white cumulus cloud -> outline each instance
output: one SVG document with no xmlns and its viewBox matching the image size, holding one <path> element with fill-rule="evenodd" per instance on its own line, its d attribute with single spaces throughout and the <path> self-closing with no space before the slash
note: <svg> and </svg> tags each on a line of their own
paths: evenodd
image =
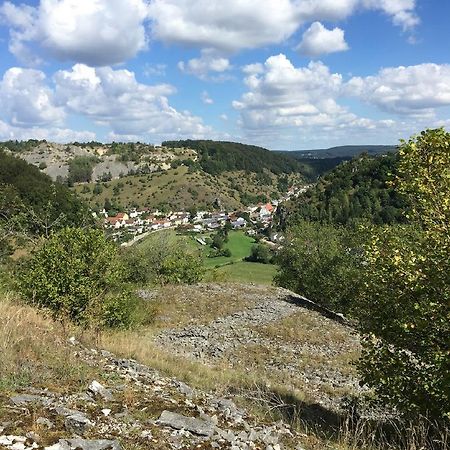
<svg viewBox="0 0 450 450">
<path fill-rule="evenodd" d="M 346 85 L 346 94 L 358 97 L 376 106 L 384 111 L 403 114 L 429 115 L 434 113 L 434 108 L 445 106 L 450 106 L 450 65 L 441 65 L 428 63 L 412 66 L 404 66 L 382 69 L 377 75 L 366 77 L 353 77 Z"/>
<path fill-rule="evenodd" d="M 337 27 L 331 30 L 327 29 L 319 22 L 314 22 L 304 33 L 301 42 L 297 48 L 299 52 L 307 56 L 316 57 L 323 54 L 345 51 L 349 49 L 349 47 L 345 40 L 344 31 Z"/>
<path fill-rule="evenodd" d="M 47 53 L 56 58 L 65 61 L 81 62 L 93 66 L 104 66 L 123 62 L 131 58 L 146 47 L 147 41 L 144 24 L 148 16 L 147 3 L 143 0 L 41 0 L 38 6 L 16 5 L 6 0 L 0 7 L 0 15 L 10 28 L 10 51 L 21 60 L 34 64 L 41 60 L 35 56 L 37 50 L 44 55 Z"/>
<path fill-rule="evenodd" d="M 218 81 L 225 78 L 224 73 L 232 69 L 229 59 L 221 56 L 217 52 L 212 49 L 202 49 L 200 58 L 193 58 L 186 62 L 182 61 L 178 62 L 178 68 L 183 72 L 196 76 L 202 80 L 206 80 L 210 78 L 213 80 Z M 210 77 L 210 73 L 216 74 Z"/>
<path fill-rule="evenodd" d="M 254 66 L 255 70 L 249 70 L 244 80 L 247 90 L 240 99 L 233 102 L 233 106 L 240 115 L 239 124 L 247 140 L 261 143 L 303 140 L 304 145 L 315 146 L 314 142 L 342 143 L 348 141 L 348 135 L 356 136 L 361 142 L 384 143 L 394 142 L 423 128 L 440 126 L 449 123 L 445 116 L 446 107 L 450 107 L 450 65 L 424 64 L 416 66 L 387 68 L 372 76 L 366 77 L 353 77 L 347 82 L 340 73 L 333 73 L 321 62 L 311 62 L 305 67 L 295 67 L 284 54 L 269 57 L 262 67 Z M 343 102 L 351 97 L 369 104 L 363 116 L 357 115 Z M 378 109 L 387 113 L 380 119 Z M 443 107 L 443 114 L 439 115 L 439 107 Z"/>
<path fill-rule="evenodd" d="M 98 124 L 109 127 L 115 135 L 164 136 L 203 136 L 212 130 L 205 126 L 200 118 L 186 111 L 181 112 L 170 106 L 167 96 L 176 92 L 172 86 L 166 84 L 148 85 L 137 82 L 134 73 L 128 70 L 115 70 L 109 67 L 93 68 L 78 63 L 70 70 L 65 70 L 57 72 L 54 77 L 56 86 L 56 97 L 60 103 L 66 107 L 68 111 L 86 116 Z"/>
<path fill-rule="evenodd" d="M 297 31 L 305 23 L 316 21 L 339 21 L 347 18 L 359 10 L 375 10 L 383 12 L 391 18 L 394 24 L 407 29 L 412 28 L 420 22 L 415 11 L 415 0 L 247 0 L 153 0 L 148 8 L 151 19 L 153 37 L 164 42 L 195 46 L 202 48 L 212 48 L 227 52 L 233 52 L 244 49 L 250 49 L 283 42 Z"/>
<path fill-rule="evenodd" d="M 64 109 L 56 104 L 53 91 L 47 85 L 46 75 L 42 71 L 31 69 L 26 69 L 15 67 L 7 70 L 0 82 L 0 118 L 13 126 L 25 127 L 61 124 L 65 117 Z"/>
</svg>

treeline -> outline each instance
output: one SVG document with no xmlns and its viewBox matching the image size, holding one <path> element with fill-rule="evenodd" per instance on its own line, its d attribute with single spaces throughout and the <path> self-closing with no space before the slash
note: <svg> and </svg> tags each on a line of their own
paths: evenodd
<svg viewBox="0 0 450 450">
<path fill-rule="evenodd" d="M 171 148 L 189 148 L 197 151 L 199 156 L 199 163 L 204 171 L 213 175 L 216 175 L 226 171 L 237 171 L 241 170 L 255 173 L 259 173 L 268 170 L 275 174 L 305 172 L 305 167 L 293 158 L 276 152 L 272 152 L 266 149 L 260 147 L 230 142 L 206 140 L 183 140 L 179 141 L 167 141 L 162 143 L 163 146 Z"/>
<path fill-rule="evenodd" d="M 342 163 L 319 179 L 317 184 L 289 204 L 289 222 L 294 223 L 300 220 L 317 221 L 327 223 L 346 224 L 363 219 L 376 224 L 404 223 L 406 219 L 405 213 L 408 209 L 408 200 L 392 187 L 391 183 L 397 172 L 399 158 L 398 153 L 373 157 L 363 155 L 352 160 Z"/>
<path fill-rule="evenodd" d="M 32 139 L 25 141 L 11 140 L 3 142 L 0 142 L 0 149 L 7 149 L 14 153 L 20 153 L 32 150 L 39 145 L 48 142 L 45 140 L 41 140 Z"/>
</svg>

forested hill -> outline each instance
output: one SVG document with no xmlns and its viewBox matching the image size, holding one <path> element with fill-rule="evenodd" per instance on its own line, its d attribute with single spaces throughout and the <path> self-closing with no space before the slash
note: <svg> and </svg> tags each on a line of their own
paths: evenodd
<svg viewBox="0 0 450 450">
<path fill-rule="evenodd" d="M 273 152 L 260 147 L 238 143 L 230 142 L 206 140 L 182 140 L 180 141 L 167 141 L 162 143 L 163 147 L 176 148 L 189 148 L 197 151 L 199 159 L 199 163 L 204 171 L 213 175 L 228 171 L 237 171 L 241 170 L 258 173 L 268 170 L 276 175 L 284 173 L 288 174 L 298 172 L 308 175 L 310 169 L 306 165 L 301 163 L 291 156 L 277 152 Z"/>
<path fill-rule="evenodd" d="M 20 210 L 32 230 L 39 233 L 43 226 L 50 226 L 52 222 L 57 221 L 55 225 L 59 227 L 67 225 L 75 226 L 84 224 L 89 216 L 87 208 L 78 197 L 65 186 L 54 182 L 36 167 L 18 158 L 0 151 L 0 220 L 7 220 L 10 212 Z"/>
<path fill-rule="evenodd" d="M 288 205 L 288 223 L 293 224 L 303 219 L 315 221 L 344 224 L 361 219 L 366 219 L 378 224 L 387 223 L 404 222 L 407 205 L 405 199 L 395 192 L 388 182 L 395 176 L 398 160 L 398 154 L 389 154 L 375 157 L 364 155 L 342 163 L 319 179 L 317 184 Z"/>
<path fill-rule="evenodd" d="M 397 151 L 397 147 L 388 145 L 348 145 L 344 146 L 338 146 L 325 149 L 306 150 L 296 151 L 283 151 L 282 153 L 300 160 L 307 158 L 321 159 L 336 158 L 350 159 L 360 155 L 363 153 L 373 156 L 389 153 L 393 153 Z"/>
</svg>

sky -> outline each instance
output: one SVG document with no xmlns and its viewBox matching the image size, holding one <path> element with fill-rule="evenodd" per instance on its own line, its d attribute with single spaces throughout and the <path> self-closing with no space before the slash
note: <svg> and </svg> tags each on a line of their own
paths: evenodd
<svg viewBox="0 0 450 450">
<path fill-rule="evenodd" d="M 450 127 L 450 0 L 50 0 L 0 1 L 0 139 L 45 139 L 58 142 L 87 141 L 138 141 L 156 144 L 173 139 L 212 139 L 242 142 L 279 150 L 311 149 L 354 144 L 395 144 L 427 128 Z"/>
</svg>

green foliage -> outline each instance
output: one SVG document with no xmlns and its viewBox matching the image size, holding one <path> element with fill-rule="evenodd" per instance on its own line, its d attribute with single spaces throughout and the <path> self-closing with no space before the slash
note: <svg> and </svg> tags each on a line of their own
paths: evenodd
<svg viewBox="0 0 450 450">
<path fill-rule="evenodd" d="M 66 226 L 81 226 L 92 223 L 87 207 L 65 186 L 54 182 L 37 168 L 20 159 L 6 154 L 0 150 L 0 226 L 9 226 L 11 231 L 17 231 L 30 233 L 34 235 L 47 235 L 50 229 L 55 231 Z"/>
<path fill-rule="evenodd" d="M 394 179 L 398 169 L 398 154 L 391 154 L 373 158 L 365 155 L 341 164 L 321 178 L 314 187 L 310 189 L 293 201 L 290 205 L 288 223 L 293 224 L 300 220 L 306 220 L 340 224 L 348 224 L 362 219 L 371 221 L 376 224 L 405 223 L 406 219 L 405 215 L 408 209 L 408 200 L 393 188 L 391 183 Z"/>
<path fill-rule="evenodd" d="M 413 225 L 372 230 L 372 237 L 366 248 L 365 257 L 366 264 L 364 288 L 359 315 L 361 330 L 364 334 L 363 353 L 359 366 L 359 370 L 363 380 L 375 389 L 381 399 L 393 404 L 405 413 L 421 413 L 436 419 L 450 418 L 450 277 L 450 134 L 441 129 L 427 131 L 403 144 L 400 150 L 399 172 L 395 183 L 398 190 L 408 196 L 412 205 L 410 219 Z"/>
<path fill-rule="evenodd" d="M 217 233 L 213 236 L 211 246 L 212 247 L 219 250 L 220 250 L 223 248 L 225 241 L 223 234 L 219 233 Z"/>
<path fill-rule="evenodd" d="M 47 142 L 44 140 L 39 140 L 31 139 L 27 141 L 22 141 L 12 140 L 0 143 L 0 148 L 5 148 L 9 150 L 14 153 L 20 153 L 32 150 L 33 149 L 40 144 L 44 144 Z"/>
<path fill-rule="evenodd" d="M 245 258 L 246 261 L 251 262 L 266 264 L 270 264 L 272 262 L 273 256 L 271 251 L 267 245 L 263 244 L 257 244 L 252 247 L 251 252 L 249 256 Z"/>
<path fill-rule="evenodd" d="M 117 323 L 119 314 L 117 306 L 119 302 L 126 301 L 126 297 L 114 297 L 120 288 L 123 280 L 124 270 L 117 256 L 117 251 L 115 245 L 104 237 L 103 232 L 98 230 L 84 230 L 77 228 L 65 228 L 52 236 L 37 249 L 30 259 L 20 266 L 18 274 L 18 289 L 25 300 L 38 307 L 50 311 L 53 316 L 61 320 L 68 319 L 76 323 L 87 325 L 108 323 Z M 114 317 L 109 318 L 102 313 L 114 312 Z M 126 309 L 125 304 L 120 307 Z"/>
<path fill-rule="evenodd" d="M 125 290 L 125 292 L 109 294 L 103 300 L 101 306 L 101 326 L 107 328 L 128 328 L 132 325 L 140 322 L 136 320 L 136 311 L 142 306 L 140 300 L 133 294 Z"/>
<path fill-rule="evenodd" d="M 274 280 L 277 285 L 287 288 L 304 296 L 320 304 L 342 312 L 348 312 L 359 290 L 358 276 L 361 270 L 361 246 L 362 236 L 345 228 L 331 225 L 323 225 L 318 223 L 302 222 L 289 232 L 285 243 L 276 258 L 279 267 L 279 271 Z"/>
<path fill-rule="evenodd" d="M 127 270 L 127 281 L 141 285 L 152 284 L 177 284 L 182 283 L 191 284 L 200 281 L 203 275 L 203 260 L 200 254 L 189 249 L 181 240 L 172 238 L 169 234 L 163 233 L 158 233 L 158 237 L 154 239 L 149 238 L 142 246 L 132 247 L 123 251 L 123 256 Z"/>
<path fill-rule="evenodd" d="M 98 160 L 97 158 L 89 156 L 78 156 L 69 161 L 69 170 L 68 181 L 71 186 L 73 183 L 82 182 L 90 182 L 92 177 L 93 169 Z"/>
<path fill-rule="evenodd" d="M 177 148 L 185 147 L 196 150 L 199 154 L 199 164 L 205 172 L 216 175 L 226 171 L 244 170 L 250 172 L 263 173 L 265 169 L 275 174 L 299 172 L 302 167 L 296 160 L 286 155 L 279 153 L 270 151 L 259 147 L 230 142 L 203 140 L 187 140 L 183 141 L 171 141 L 163 142 L 162 146 Z M 266 177 L 264 181 L 268 181 Z"/>
<path fill-rule="evenodd" d="M 171 255 L 163 261 L 160 272 L 160 279 L 162 284 L 195 284 L 201 280 L 205 273 L 202 260 L 199 256 L 192 253 L 186 253 L 182 250 L 178 249 Z"/>
</svg>

